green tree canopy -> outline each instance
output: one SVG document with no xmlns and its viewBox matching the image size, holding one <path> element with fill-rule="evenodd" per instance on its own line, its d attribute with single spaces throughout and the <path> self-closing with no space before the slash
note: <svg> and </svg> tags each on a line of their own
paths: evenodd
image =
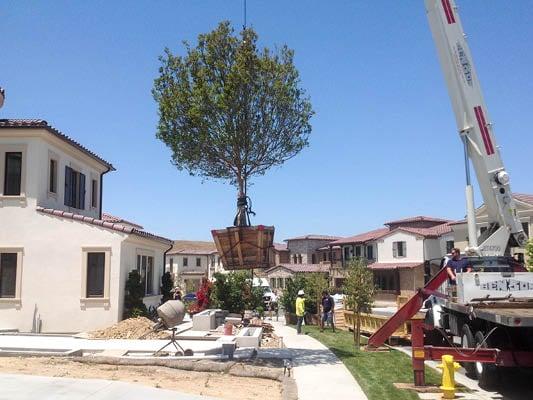
<svg viewBox="0 0 533 400">
<path fill-rule="evenodd" d="M 203 178 L 227 180 L 238 187 L 240 197 L 246 194 L 246 186 L 250 177 L 264 174 L 270 167 L 283 164 L 308 145 L 308 136 L 311 131 L 310 119 L 313 113 L 309 99 L 300 85 L 299 74 L 293 63 L 293 52 L 286 45 L 274 52 L 267 48 L 259 49 L 257 45 L 258 36 L 252 28 L 245 28 L 238 37 L 228 21 L 220 23 L 212 32 L 199 35 L 196 48 L 185 42 L 186 56 L 174 55 L 168 48 L 160 58 L 161 66 L 152 93 L 159 107 L 159 122 L 156 136 L 172 150 L 172 162 L 178 169 Z"/>
</svg>

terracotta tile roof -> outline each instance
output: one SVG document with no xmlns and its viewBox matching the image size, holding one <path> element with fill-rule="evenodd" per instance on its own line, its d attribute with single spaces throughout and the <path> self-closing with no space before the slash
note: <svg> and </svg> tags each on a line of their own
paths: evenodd
<svg viewBox="0 0 533 400">
<path fill-rule="evenodd" d="M 513 196 L 514 199 L 528 204 L 533 205 L 533 195 L 529 194 L 514 193 Z"/>
<path fill-rule="evenodd" d="M 90 157 L 105 165 L 110 170 L 115 170 L 112 164 L 106 161 L 99 156 L 71 138 L 50 125 L 49 125 L 47 121 L 39 119 L 0 119 L 0 129 L 4 128 L 27 129 L 44 129 L 54 136 L 74 147 Z"/>
<path fill-rule="evenodd" d="M 289 250 L 286 243 L 273 243 L 273 246 L 276 251 L 289 251 Z"/>
<path fill-rule="evenodd" d="M 384 225 L 400 224 L 404 223 L 419 222 L 436 222 L 445 223 L 450 222 L 450 220 L 432 217 L 424 216 L 415 216 L 413 217 L 409 217 L 404 219 L 396 220 L 384 223 Z"/>
<path fill-rule="evenodd" d="M 319 235 L 315 234 L 309 234 L 307 235 L 290 238 L 283 240 L 286 242 L 290 240 L 328 240 L 332 241 L 337 240 L 342 238 L 338 236 Z"/>
<path fill-rule="evenodd" d="M 422 228 L 404 227 L 400 227 L 392 231 L 393 232 L 400 230 L 413 233 L 422 236 L 426 238 L 436 238 L 448 233 L 452 232 L 452 230 L 449 222 L 444 224 L 439 225 L 429 228 Z"/>
<path fill-rule="evenodd" d="M 401 269 L 412 269 L 421 266 L 423 266 L 423 263 L 417 262 L 413 262 L 415 263 L 373 263 L 368 265 L 368 268 L 375 270 L 380 270 Z"/>
<path fill-rule="evenodd" d="M 307 273 L 320 272 L 329 272 L 329 265 L 319 264 L 299 264 L 285 263 L 281 263 L 265 271 L 267 273 L 275 269 L 275 268 L 282 267 L 291 271 L 295 273 L 304 273 L 309 272 Z"/>
<path fill-rule="evenodd" d="M 390 232 L 389 228 L 381 228 L 363 233 L 353 236 L 341 239 L 330 243 L 330 245 L 342 245 L 346 244 L 365 243 L 376 239 Z"/>
<path fill-rule="evenodd" d="M 214 242 L 206 241 L 175 240 L 173 247 L 167 254 L 187 254 L 204 255 L 213 254 L 217 252 L 216 247 Z"/>
<path fill-rule="evenodd" d="M 151 233 L 128 226 L 109 222 L 102 220 L 82 215 L 55 209 L 45 208 L 38 206 L 36 211 L 46 214 L 69 219 L 97 226 L 124 233 L 137 235 L 146 238 L 162 242 L 169 245 L 173 243 L 171 240 Z"/>
<path fill-rule="evenodd" d="M 120 217 L 114 216 L 110 214 L 106 213 L 102 213 L 102 220 L 106 222 L 114 223 L 119 224 L 129 225 L 141 230 L 144 228 L 140 225 L 127 220 Z"/>
</svg>

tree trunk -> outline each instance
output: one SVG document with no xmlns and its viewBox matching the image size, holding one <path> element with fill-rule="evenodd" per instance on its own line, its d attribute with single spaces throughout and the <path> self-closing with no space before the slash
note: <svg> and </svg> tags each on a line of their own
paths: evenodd
<svg viewBox="0 0 533 400">
<path fill-rule="evenodd" d="M 360 350 L 360 310 L 358 310 L 356 316 L 357 320 L 356 337 L 357 337 L 356 344 L 356 349 L 357 351 Z"/>
<path fill-rule="evenodd" d="M 357 347 L 357 342 L 356 325 L 356 312 L 357 311 L 353 310 L 353 330 L 352 328 L 354 343 Z"/>
</svg>

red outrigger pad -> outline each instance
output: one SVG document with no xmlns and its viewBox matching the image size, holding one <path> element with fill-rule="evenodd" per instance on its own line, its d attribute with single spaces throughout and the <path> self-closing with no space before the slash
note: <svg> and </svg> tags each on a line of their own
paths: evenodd
<svg viewBox="0 0 533 400">
<path fill-rule="evenodd" d="M 257 225 L 259 226 L 237 227 L 229 227 L 225 229 L 216 230 L 212 230 L 212 235 L 223 265 L 226 270 L 244 270 L 273 267 L 274 261 L 271 249 L 273 246 L 274 230 L 274 226 L 269 226 Z"/>
</svg>

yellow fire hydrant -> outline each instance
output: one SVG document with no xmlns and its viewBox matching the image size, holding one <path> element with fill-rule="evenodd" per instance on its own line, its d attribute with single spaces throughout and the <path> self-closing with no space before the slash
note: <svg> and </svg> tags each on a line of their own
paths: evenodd
<svg viewBox="0 0 533 400">
<path fill-rule="evenodd" d="M 440 368 L 443 372 L 442 377 L 442 386 L 439 387 L 443 392 L 443 399 L 455 399 L 455 379 L 454 375 L 455 371 L 461 367 L 459 363 L 455 362 L 452 355 L 443 355 L 441 364 L 436 367 Z"/>
</svg>

